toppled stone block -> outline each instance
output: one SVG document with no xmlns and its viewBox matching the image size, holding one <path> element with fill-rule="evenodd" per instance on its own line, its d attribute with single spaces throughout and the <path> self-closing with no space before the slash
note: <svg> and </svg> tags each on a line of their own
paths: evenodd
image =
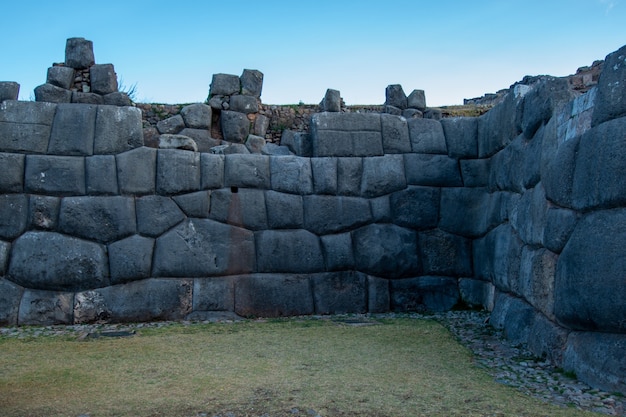
<svg viewBox="0 0 626 417">
<path fill-rule="evenodd" d="M 74 69 L 70 67 L 58 66 L 49 67 L 47 73 L 46 83 L 68 90 L 71 88 L 74 81 Z"/>
<path fill-rule="evenodd" d="M 0 102 L 7 100 L 18 100 L 20 85 L 16 82 L 0 82 Z"/>
<path fill-rule="evenodd" d="M 70 38 L 66 40 L 65 57 L 65 66 L 75 69 L 85 69 L 90 67 L 95 64 L 95 61 L 92 42 L 83 38 Z"/>
<path fill-rule="evenodd" d="M 117 75 L 112 64 L 97 64 L 90 67 L 90 77 L 91 91 L 101 95 L 105 95 L 119 91 L 118 90 L 118 86 Z"/>
<path fill-rule="evenodd" d="M 258 99 L 261 95 L 263 83 L 263 73 L 257 70 L 244 69 L 242 74 L 240 78 L 241 86 L 241 94 L 255 97 Z"/>
<path fill-rule="evenodd" d="M 398 84 L 390 85 L 386 86 L 385 95 L 386 99 L 385 101 L 385 105 L 393 106 L 398 108 L 402 110 L 407 108 L 407 97 L 403 90 L 402 86 Z"/>
<path fill-rule="evenodd" d="M 270 118 L 261 114 L 257 114 L 254 121 L 252 131 L 253 134 L 258 136 L 265 137 L 266 134 L 269 127 L 270 122 Z"/>
</svg>

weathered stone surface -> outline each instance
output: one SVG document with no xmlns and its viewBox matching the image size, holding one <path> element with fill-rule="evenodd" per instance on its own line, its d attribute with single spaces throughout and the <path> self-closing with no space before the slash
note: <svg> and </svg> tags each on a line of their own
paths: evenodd
<svg viewBox="0 0 626 417">
<path fill-rule="evenodd" d="M 210 130 L 205 129 L 186 128 L 180 131 L 179 135 L 192 139 L 193 143 L 195 143 L 195 150 L 192 143 L 190 148 L 188 146 L 186 150 L 192 150 L 205 153 L 211 151 L 211 149 L 222 144 L 222 140 L 213 138 L 210 135 Z M 163 147 L 161 143 L 159 147 Z"/>
<path fill-rule="evenodd" d="M 85 162 L 83 157 L 62 156 L 26 155 L 25 186 L 26 191 L 35 193 L 56 195 L 60 194 L 79 195 L 85 194 Z"/>
<path fill-rule="evenodd" d="M 108 94 L 103 95 L 103 101 L 105 105 L 109 105 L 122 107 L 127 106 L 132 106 L 132 101 L 128 95 L 123 92 L 116 91 Z"/>
<path fill-rule="evenodd" d="M 25 156 L 22 154 L 0 153 L 0 166 L 3 168 L 0 171 L 0 192 L 22 192 L 24 184 Z"/>
<path fill-rule="evenodd" d="M 273 190 L 283 192 L 304 195 L 313 193 L 313 179 L 310 158 L 306 158 L 294 156 L 270 157 L 270 167 L 271 185 Z"/>
<path fill-rule="evenodd" d="M 559 148 L 557 154 L 548 165 L 544 175 L 542 177 L 542 182 L 545 188 L 546 193 L 546 197 L 550 200 L 563 207 L 572 208 L 572 190 L 578 150 L 580 142 L 580 137 L 576 137 L 563 143 Z"/>
<path fill-rule="evenodd" d="M 407 120 L 403 117 L 400 117 L 387 114 L 381 114 L 381 128 L 384 153 L 386 154 L 395 153 L 404 153 L 411 152 L 411 142 L 409 137 Z"/>
<path fill-rule="evenodd" d="M 390 199 L 390 195 L 386 195 L 377 198 L 369 199 L 372 216 L 372 222 L 385 223 L 391 223 L 392 221 Z"/>
<path fill-rule="evenodd" d="M 491 324 L 497 329 L 503 330 L 504 336 L 515 345 L 520 345 L 528 343 L 531 328 L 533 328 L 535 317 L 535 313 L 531 305 L 516 297 L 511 296 L 505 293 L 499 293 L 496 297 L 495 305 L 491 315 Z"/>
<path fill-rule="evenodd" d="M 554 285 L 556 268 L 558 256 L 544 248 L 535 250 L 525 245 L 521 254 L 518 293 L 537 310 L 544 314 L 547 318 L 554 319 Z"/>
<path fill-rule="evenodd" d="M 387 155 L 376 157 L 364 158 L 362 163 L 363 171 L 361 179 L 361 195 L 365 197 L 376 197 L 398 191 L 406 188 L 407 181 L 405 175 L 405 165 L 402 155 Z"/>
<path fill-rule="evenodd" d="M 69 90 L 74 82 L 74 69 L 70 67 L 58 66 L 54 66 L 47 69 L 47 76 L 46 83 L 54 85 L 61 88 Z"/>
<path fill-rule="evenodd" d="M 96 125 L 96 114 L 97 106 L 85 104 L 58 104 L 57 109 L 52 127 L 48 150 L 48 154 L 69 155 L 89 155 L 93 154 L 95 129 Z"/>
<path fill-rule="evenodd" d="M 545 357 L 558 367 L 562 367 L 563 357 L 568 335 L 568 331 L 560 327 L 537 312 L 530 330 L 527 345 L 529 350 L 538 357 Z"/>
<path fill-rule="evenodd" d="M 250 230 L 260 230 L 268 228 L 268 223 L 264 191 L 255 189 L 242 189 L 235 192 L 228 189 L 221 189 L 212 192 L 211 199 L 210 218 L 221 222 L 243 227 Z"/>
<path fill-rule="evenodd" d="M 402 116 L 403 112 L 403 110 L 398 107 L 384 104 L 386 105 L 383 105 L 382 113 L 387 114 L 389 114 L 395 116 Z"/>
<path fill-rule="evenodd" d="M 419 118 L 423 118 L 423 112 L 419 110 L 411 108 L 410 108 L 403 110 L 401 114 L 405 119 Z"/>
<path fill-rule="evenodd" d="M 19 94 L 20 85 L 16 82 L 11 82 L 5 81 L 0 83 L 0 103 L 7 100 L 18 100 Z"/>
<path fill-rule="evenodd" d="M 253 96 L 241 95 L 235 95 L 230 98 L 230 106 L 229 110 L 245 114 L 256 113 L 259 111 L 259 104 L 257 98 Z"/>
<path fill-rule="evenodd" d="M 117 170 L 115 157 L 112 155 L 95 155 L 85 159 L 86 179 L 86 192 L 90 195 L 113 195 L 118 194 Z"/>
<path fill-rule="evenodd" d="M 23 289 L 10 281 L 0 278 L 0 326 L 16 326 L 18 323 L 18 314 L 20 302 L 24 291 Z M 3 242 L 0 242 L 0 249 L 1 249 Z"/>
<path fill-rule="evenodd" d="M 8 264 L 10 248 L 11 248 L 11 244 L 8 242 L 0 241 L 0 277 L 2 277 L 6 275 L 7 268 Z"/>
<path fill-rule="evenodd" d="M 260 98 L 262 92 L 263 80 L 263 74 L 261 71 L 249 69 L 244 69 L 240 78 L 241 88 L 241 94 L 255 97 Z"/>
<path fill-rule="evenodd" d="M 267 211 L 267 224 L 270 229 L 296 229 L 303 228 L 304 223 L 303 206 L 303 201 L 302 196 L 298 195 L 277 192 L 269 190 L 265 192 L 265 199 Z"/>
<path fill-rule="evenodd" d="M 70 38 L 66 40 L 65 57 L 65 65 L 75 69 L 84 69 L 94 65 L 95 61 L 93 50 L 93 42 L 82 38 Z"/>
<path fill-rule="evenodd" d="M 239 77 L 235 75 L 225 74 L 213 74 L 211 83 L 210 87 L 209 96 L 221 95 L 228 96 L 240 92 L 240 81 Z"/>
<path fill-rule="evenodd" d="M 363 158 L 337 158 L 337 192 L 339 195 L 354 196 L 361 196 L 361 183 L 363 171 Z"/>
<path fill-rule="evenodd" d="M 232 111 L 222 111 L 220 117 L 220 122 L 224 140 L 235 143 L 244 143 L 250 132 L 250 122 L 245 113 L 243 113 Z"/>
<path fill-rule="evenodd" d="M 463 185 L 462 179 L 459 169 L 459 164 L 457 160 L 444 155 L 422 154 L 410 153 L 404 155 L 407 183 L 413 185 L 451 187 L 458 187 Z"/>
<path fill-rule="evenodd" d="M 384 104 L 396 107 L 402 110 L 407 108 L 407 97 L 403 90 L 402 86 L 398 84 L 390 85 L 386 86 L 385 95 L 386 99 Z"/>
<path fill-rule="evenodd" d="M 467 277 L 472 276 L 472 258 L 471 241 L 465 238 L 447 233 L 437 229 L 418 233 L 419 251 L 424 273 L 428 275 L 440 275 L 456 277 Z"/>
<path fill-rule="evenodd" d="M 186 126 L 182 115 L 178 114 L 159 121 L 156 126 L 159 133 L 164 134 L 176 134 L 183 130 Z"/>
<path fill-rule="evenodd" d="M 150 277 L 154 244 L 154 239 L 140 236 L 141 235 L 133 235 L 121 240 L 111 243 L 108 247 L 110 270 L 110 277 L 112 285 L 118 284 Z"/>
<path fill-rule="evenodd" d="M 521 120 L 523 97 L 509 93 L 502 102 L 478 118 L 478 157 L 481 158 L 489 157 L 507 145 L 521 133 Z"/>
<path fill-rule="evenodd" d="M 311 158 L 311 165 L 313 177 L 314 190 L 315 194 L 330 194 L 332 195 L 337 193 L 337 158 L 326 157 L 324 158 Z"/>
<path fill-rule="evenodd" d="M 469 159 L 467 160 L 460 160 L 460 169 L 464 187 L 485 187 L 489 186 L 491 166 L 491 159 Z"/>
<path fill-rule="evenodd" d="M 101 242 L 110 242 L 130 235 L 136 232 L 136 220 L 134 199 L 130 197 L 115 196 L 107 197 L 88 196 L 90 197 L 69 197 L 62 199 L 59 217 L 59 230 L 64 233 L 75 236 Z"/>
<path fill-rule="evenodd" d="M 416 153 L 439 154 L 448 154 L 443 128 L 442 125 L 439 121 L 430 119 L 408 119 L 409 136 L 411 141 L 412 151 Z"/>
<path fill-rule="evenodd" d="M 504 224 L 491 231 L 484 237 L 473 242 L 473 264 L 475 277 L 493 282 L 498 289 L 505 291 L 518 290 L 521 256 L 523 244 L 510 225 Z"/>
<path fill-rule="evenodd" d="M 201 186 L 200 153 L 174 149 L 159 149 L 157 158 L 156 189 L 157 193 L 167 195 L 200 190 Z"/>
<path fill-rule="evenodd" d="M 425 94 L 424 90 L 415 89 L 411 92 L 407 98 L 407 107 L 413 109 L 417 109 L 421 111 L 426 110 L 426 103 Z"/>
<path fill-rule="evenodd" d="M 257 264 L 259 272 L 311 273 L 323 271 L 325 267 L 320 240 L 317 236 L 305 230 L 269 230 L 256 232 Z"/>
<path fill-rule="evenodd" d="M 260 154 L 270 156 L 292 156 L 294 155 L 287 146 L 277 145 L 273 143 L 266 143 L 261 149 Z"/>
<path fill-rule="evenodd" d="M 90 67 L 90 79 L 91 91 L 98 94 L 103 95 L 116 92 L 118 91 L 117 75 L 112 64 L 95 64 Z"/>
<path fill-rule="evenodd" d="M 391 310 L 396 311 L 441 312 L 451 310 L 460 300 L 457 279 L 447 277 L 425 276 L 417 278 L 410 278 L 390 281 L 391 289 Z"/>
<path fill-rule="evenodd" d="M 68 90 L 47 83 L 39 86 L 35 87 L 34 92 L 36 102 L 61 103 L 70 103 L 72 98 L 72 92 Z"/>
<path fill-rule="evenodd" d="M 626 45 L 621 48 L 606 56 L 602 71 L 598 79 L 597 92 L 595 107 L 593 111 L 592 126 L 596 126 L 611 119 L 626 116 Z"/>
<path fill-rule="evenodd" d="M 74 310 L 74 319 L 76 323 L 87 323 L 105 320 L 113 322 L 131 322 L 169 320 L 182 320 L 191 310 L 193 281 L 186 279 L 173 279 L 147 279 L 76 294 Z"/>
<path fill-rule="evenodd" d="M 94 142 L 94 154 L 117 154 L 137 148 L 142 147 L 144 143 L 142 125 L 142 114 L 140 109 L 132 107 L 120 107 L 105 105 L 97 107 L 96 128 Z"/>
<path fill-rule="evenodd" d="M 483 308 L 489 311 L 493 310 L 494 292 L 494 285 L 487 281 L 468 278 L 460 278 L 458 282 L 461 301 L 470 308 Z"/>
<path fill-rule="evenodd" d="M 250 154 L 250 152 L 243 143 L 238 143 L 234 144 L 226 142 L 223 142 L 224 144 L 210 148 L 210 152 L 217 155 L 245 154 L 244 155 Z"/>
<path fill-rule="evenodd" d="M 156 178 L 155 174 L 156 170 L 157 150 L 150 148 L 142 147 L 116 155 L 116 159 L 118 182 L 120 192 L 124 194 L 132 194 L 136 195 L 153 194 L 156 188 Z"/>
<path fill-rule="evenodd" d="M 100 105 L 104 104 L 104 100 L 102 96 L 98 94 L 94 93 L 81 92 L 77 91 L 72 91 L 71 103 L 78 104 L 83 104 Z"/>
<path fill-rule="evenodd" d="M 31 195 L 29 198 L 29 215 L 28 224 L 30 228 L 49 230 L 55 230 L 58 226 L 58 221 L 61 198 L 57 197 Z"/>
<path fill-rule="evenodd" d="M 559 323 L 575 330 L 584 330 L 626 333 L 626 306 L 622 296 L 626 290 L 626 283 L 624 276 L 626 265 L 626 208 L 593 212 L 582 218 L 578 223 L 558 260 L 555 287 L 555 314 Z"/>
<path fill-rule="evenodd" d="M 201 185 L 203 189 L 214 189 L 221 188 L 224 183 L 224 156 L 205 153 L 202 153 L 200 157 L 201 171 Z"/>
<path fill-rule="evenodd" d="M 156 243 L 153 270 L 153 276 L 162 277 L 202 277 L 249 273 L 256 269 L 256 259 L 253 232 L 207 219 L 189 219 L 161 236 L 157 239 Z"/>
<path fill-rule="evenodd" d="M 296 274 L 255 274 L 237 277 L 235 283 L 235 313 L 244 317 L 274 317 L 304 315 L 309 315 L 315 312 L 312 292 L 308 276 Z"/>
<path fill-rule="evenodd" d="M 325 112 L 341 112 L 341 100 L 340 91 L 332 89 L 327 89 L 324 97 L 320 103 L 320 111 Z"/>
<path fill-rule="evenodd" d="M 254 121 L 252 128 L 252 134 L 263 137 L 265 137 L 270 123 L 270 118 L 264 115 L 257 114 Z M 303 156 L 309 156 L 307 155 L 300 155 Z"/>
<path fill-rule="evenodd" d="M 546 222 L 546 218 L 548 207 L 548 203 L 545 196 L 545 192 L 542 185 L 540 184 L 531 190 L 525 192 L 522 196 L 517 206 L 517 214 L 512 222 L 520 237 L 525 243 L 533 245 L 541 245 L 543 242 L 543 238 Z"/>
<path fill-rule="evenodd" d="M 351 237 L 350 233 L 323 235 L 321 239 L 324 255 L 326 267 L 327 271 L 350 270 L 354 269 L 355 263 Z"/>
<path fill-rule="evenodd" d="M 388 312 L 390 309 L 390 287 L 389 280 L 377 277 L 367 276 L 368 284 L 368 312 L 373 313 L 379 313 Z"/>
<path fill-rule="evenodd" d="M 7 100 L 0 103 L 0 150 L 9 151 L 40 153 L 44 153 L 47 151 L 52 122 L 56 111 L 56 104 L 48 103 L 17 101 Z"/>
<path fill-rule="evenodd" d="M 183 107 L 180 113 L 184 121 L 185 126 L 188 128 L 210 130 L 211 126 L 212 110 L 210 106 L 200 103 L 196 103 Z"/>
<path fill-rule="evenodd" d="M 269 189 L 271 185 L 270 178 L 270 159 L 268 156 L 256 155 L 230 154 L 232 155 L 226 155 L 224 162 L 224 182 L 225 186 L 234 187 L 247 187 L 254 188 Z"/>
<path fill-rule="evenodd" d="M 410 187 L 405 190 L 393 193 L 390 198 L 392 222 L 398 225 L 415 229 L 427 229 L 436 227 L 439 219 L 440 195 L 440 190 L 436 188 L 426 187 Z"/>
<path fill-rule="evenodd" d="M 304 196 L 304 223 L 307 230 L 319 235 L 338 232 L 351 229 L 370 222 L 372 218 L 370 207 L 366 199 L 355 197 L 339 197 L 319 195 Z"/>
<path fill-rule="evenodd" d="M 172 198 L 185 214 L 189 217 L 202 218 L 206 218 L 209 216 L 210 206 L 210 191 L 200 191 L 191 193 L 174 196 Z"/>
<path fill-rule="evenodd" d="M 234 311 L 234 307 L 235 281 L 234 277 L 214 277 L 210 278 L 197 278 L 194 280 L 193 299 L 193 311 Z"/>
<path fill-rule="evenodd" d="M 446 231 L 467 237 L 477 237 L 483 235 L 507 219 L 507 201 L 504 193 L 487 193 L 487 190 L 480 188 L 443 188 L 441 192 L 441 209 L 439 227 Z"/>
<path fill-rule="evenodd" d="M 250 134 L 246 140 L 245 143 L 246 148 L 252 153 L 257 154 L 261 154 L 262 150 L 266 143 L 265 139 L 263 137 L 257 136 Z"/>
<path fill-rule="evenodd" d="M 169 198 L 160 196 L 151 195 L 142 197 L 136 199 L 137 230 L 140 234 L 155 237 L 159 236 L 184 220 L 185 216 L 176 203 Z"/>
<path fill-rule="evenodd" d="M 317 157 L 330 156 L 368 156 L 383 155 L 380 114 L 371 113 L 338 113 L 324 112 L 314 114 L 311 119 L 311 125 L 310 129 L 312 145 L 312 155 Z"/>
<path fill-rule="evenodd" d="M 19 310 L 18 321 L 19 325 L 36 325 L 38 326 L 64 324 L 72 324 L 73 310 L 73 294 L 69 293 L 61 292 L 30 290 L 25 290 L 21 299 Z"/>
<path fill-rule="evenodd" d="M 569 88 L 568 80 L 564 78 L 552 77 L 542 77 L 539 81 L 534 84 L 524 98 L 521 125 L 525 137 L 531 138 L 540 126 L 548 121 L 559 104 L 567 102 L 573 99 L 575 95 Z"/>
<path fill-rule="evenodd" d="M 299 156 L 303 156 L 308 157 L 312 155 L 312 146 L 311 139 L 309 134 L 304 132 L 297 132 L 289 129 L 285 129 L 282 133 L 281 138 L 281 145 L 286 146 L 294 153 Z"/>
<path fill-rule="evenodd" d="M 476 158 L 478 154 L 477 136 L 478 132 L 478 118 L 472 117 L 457 117 L 453 118 L 445 118 L 440 121 L 444 132 L 449 157 L 460 158 Z"/>
<path fill-rule="evenodd" d="M 350 271 L 338 272 L 319 274 L 314 275 L 311 279 L 313 286 L 313 294 L 316 314 L 330 314 L 363 313 L 367 312 L 367 279 L 366 275 L 356 272 Z"/>
<path fill-rule="evenodd" d="M 567 242 L 577 223 L 579 216 L 575 211 L 554 207 L 550 207 L 547 211 L 545 221 L 545 227 L 543 231 L 543 238 L 542 240 L 545 247 L 555 253 L 561 253 L 562 250 Z"/>
<path fill-rule="evenodd" d="M 18 238 L 13 244 L 8 276 L 13 281 L 26 288 L 65 291 L 75 291 L 106 286 L 109 282 L 107 256 L 103 245 L 51 232 L 35 231 L 28 231 Z"/>
<path fill-rule="evenodd" d="M 418 256 L 417 237 L 416 232 L 395 225 L 383 224 L 371 224 L 353 231 L 352 235 L 356 267 L 359 271 L 380 277 L 399 277 L 410 276 L 418 273 L 421 267 Z"/>
</svg>

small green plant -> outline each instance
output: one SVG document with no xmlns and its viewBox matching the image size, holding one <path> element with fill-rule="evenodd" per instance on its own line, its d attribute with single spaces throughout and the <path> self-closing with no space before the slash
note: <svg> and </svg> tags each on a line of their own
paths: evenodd
<svg viewBox="0 0 626 417">
<path fill-rule="evenodd" d="M 122 77 L 120 76 L 118 79 L 118 91 L 124 93 L 129 97 L 132 102 L 136 102 L 137 88 L 137 83 L 135 83 L 129 86 L 126 86 Z"/>
</svg>

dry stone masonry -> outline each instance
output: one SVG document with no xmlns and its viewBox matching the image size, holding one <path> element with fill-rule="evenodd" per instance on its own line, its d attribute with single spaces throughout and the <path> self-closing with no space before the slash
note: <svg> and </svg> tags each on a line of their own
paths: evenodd
<svg viewBox="0 0 626 417">
<path fill-rule="evenodd" d="M 311 115 L 309 132 L 285 131 L 280 146 L 263 141 L 267 123 L 259 112 L 262 73 L 247 70 L 240 76 L 218 74 L 213 78 L 208 102 L 182 106 L 177 115 L 158 121 L 154 147 L 147 146 L 141 111 L 137 107 L 66 101 L 17 102 L 17 83 L 0 84 L 0 325 L 199 319 L 219 310 L 246 316 L 277 316 L 398 311 L 443 311 L 466 306 L 491 310 L 491 323 L 513 340 L 591 384 L 610 391 L 626 392 L 626 302 L 626 182 L 626 46 L 607 56 L 596 86 L 581 95 L 566 79 L 542 76 L 530 84 L 515 85 L 493 109 L 480 117 L 442 118 L 427 109 L 421 89 L 405 97 L 401 86 L 389 85 L 383 112 L 346 112 L 338 92 L 329 89 L 320 105 L 324 111 Z M 93 60 L 66 53 L 66 64 L 57 68 L 94 68 Z M 97 72 L 89 71 L 92 92 Z M 212 135 L 218 122 L 221 138 Z"/>
</svg>

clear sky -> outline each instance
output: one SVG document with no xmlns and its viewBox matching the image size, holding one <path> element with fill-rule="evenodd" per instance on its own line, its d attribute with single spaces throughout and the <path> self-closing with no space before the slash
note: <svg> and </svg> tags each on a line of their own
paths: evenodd
<svg viewBox="0 0 626 417">
<path fill-rule="evenodd" d="M 203 102 L 207 97 L 213 73 L 241 74 L 244 68 L 261 70 L 264 74 L 262 101 L 269 104 L 318 103 L 328 88 L 338 89 L 347 104 L 382 104 L 385 99 L 385 86 L 400 83 L 407 95 L 414 89 L 424 89 L 428 106 L 462 104 L 463 100 L 506 88 L 526 75 L 568 75 L 626 44 L 626 0 L 393 0 L 249 1 L 245 0 L 195 1 L 128 0 L 76 1 L 2 0 L 2 40 L 0 44 L 0 80 L 21 83 L 20 99 L 29 100 L 35 87 L 45 82 L 47 68 L 54 62 L 63 62 L 66 38 L 83 37 L 93 41 L 96 63 L 112 63 L 126 87 L 136 84 L 136 100 L 142 102 L 180 103 Z"/>
</svg>

